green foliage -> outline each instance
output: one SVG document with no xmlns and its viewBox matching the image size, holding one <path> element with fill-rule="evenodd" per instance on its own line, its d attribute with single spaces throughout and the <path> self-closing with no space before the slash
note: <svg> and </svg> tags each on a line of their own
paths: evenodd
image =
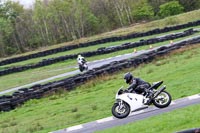
<svg viewBox="0 0 200 133">
<path fill-rule="evenodd" d="M 154 16 L 157 16 L 159 11 L 159 6 L 169 1 L 170 0 L 147 0 L 148 2 L 152 7 L 154 11 Z"/>
<path fill-rule="evenodd" d="M 4 3 L 0 3 L 0 56 L 4 56 L 8 54 L 12 54 L 19 50 L 13 43 L 11 39 L 12 38 L 15 31 L 15 27 L 16 25 L 15 21 L 19 14 L 23 12 L 23 10 L 22 6 L 17 3 L 9 1 L 8 1 Z"/>
<path fill-rule="evenodd" d="M 160 8 L 159 14 L 161 17 L 165 17 L 173 15 L 179 14 L 183 12 L 184 8 L 182 5 L 180 5 L 178 1 L 172 1 L 161 5 Z"/>
<path fill-rule="evenodd" d="M 6 43 L 12 33 L 13 31 L 12 25 L 10 20 L 8 19 L 6 19 L 2 17 L 0 17 L 0 56 L 2 56 L 6 55 L 8 49 L 6 48 L 9 47 L 5 45 L 5 41 Z"/>
<path fill-rule="evenodd" d="M 79 0 L 75 2 L 72 4 L 76 4 L 75 5 L 71 11 L 72 14 L 73 12 L 73 15 L 75 23 L 75 28 L 77 32 L 76 34 L 75 32 L 76 37 L 79 38 L 84 37 L 86 33 L 88 33 L 93 34 L 89 32 L 95 31 L 95 27 L 96 28 L 98 23 L 98 19 L 94 15 L 89 9 L 88 5 L 87 4 L 84 0 Z"/>
<path fill-rule="evenodd" d="M 23 12 L 23 8 L 20 4 L 19 6 L 19 3 L 8 1 L 4 3 L 0 3 L 0 17 L 1 17 L 12 20 L 14 21 L 19 14 Z"/>
<path fill-rule="evenodd" d="M 96 33 L 97 33 L 99 32 L 95 30 L 99 28 L 98 23 L 99 25 L 99 20 L 95 15 L 90 12 L 87 12 L 86 25 L 85 30 L 86 28 L 86 32 L 90 33 L 90 35 L 92 35 Z"/>
<path fill-rule="evenodd" d="M 147 20 L 153 18 L 154 14 L 153 8 L 151 7 L 147 1 L 148 0 L 142 0 L 136 4 L 134 10 L 133 9 L 133 14 L 136 20 Z"/>
<path fill-rule="evenodd" d="M 0 17 L 0 34 L 4 36 L 1 36 L 1 37 L 5 36 L 3 37 L 9 37 L 10 35 L 13 31 L 12 25 L 10 20 L 8 19 L 6 19 L 2 17 Z"/>
<path fill-rule="evenodd" d="M 106 1 L 98 0 L 89 0 L 91 1 L 89 5 L 90 5 L 89 8 L 94 15 L 98 20 L 98 24 L 95 30 L 95 31 L 99 33 L 107 31 L 109 31 L 115 27 L 120 26 L 118 25 L 119 21 L 116 14 L 114 10 L 114 6 L 112 6 L 111 2 L 113 1 L 109 1 L 105 0 Z"/>
<path fill-rule="evenodd" d="M 184 11 L 190 11 L 198 9 L 200 9 L 200 0 L 178 0 L 180 4 L 184 7 Z"/>
</svg>

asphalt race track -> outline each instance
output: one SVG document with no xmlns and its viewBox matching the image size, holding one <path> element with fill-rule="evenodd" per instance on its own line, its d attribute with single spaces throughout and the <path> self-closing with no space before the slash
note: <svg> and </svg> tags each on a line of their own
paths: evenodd
<svg viewBox="0 0 200 133">
<path fill-rule="evenodd" d="M 117 126 L 118 126 L 130 123 L 147 118 L 160 114 L 167 112 L 173 111 L 173 110 L 186 107 L 187 106 L 198 104 L 200 104 L 200 94 L 196 94 L 196 95 L 191 96 L 173 101 L 172 102 L 170 106 L 166 108 L 160 109 L 153 106 L 150 107 L 144 110 L 143 110 L 136 112 L 131 113 L 127 118 L 123 119 L 118 119 L 111 116 L 112 117 L 109 117 L 91 122 L 75 126 L 60 130 L 51 132 L 52 133 L 92 133 L 96 131 L 103 130 Z"/>
</svg>

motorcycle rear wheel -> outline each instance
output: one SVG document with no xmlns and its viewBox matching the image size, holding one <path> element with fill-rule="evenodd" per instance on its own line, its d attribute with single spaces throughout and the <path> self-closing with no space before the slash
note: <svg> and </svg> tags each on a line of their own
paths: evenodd
<svg viewBox="0 0 200 133">
<path fill-rule="evenodd" d="M 160 108 L 164 108 L 170 105 L 172 99 L 170 94 L 166 91 L 162 91 L 155 99 L 154 97 L 153 103 L 156 107 Z"/>
<path fill-rule="evenodd" d="M 119 109 L 119 104 L 118 103 L 114 103 L 113 107 L 112 108 L 112 112 L 113 116 L 120 119 L 124 118 L 128 116 L 130 112 L 130 108 L 128 104 L 125 102 L 123 102 L 123 106 L 124 104 L 123 109 Z"/>
</svg>

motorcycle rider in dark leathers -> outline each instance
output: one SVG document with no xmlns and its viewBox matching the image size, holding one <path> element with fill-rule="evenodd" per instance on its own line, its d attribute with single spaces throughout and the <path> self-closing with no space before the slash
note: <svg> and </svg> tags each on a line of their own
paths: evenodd
<svg viewBox="0 0 200 133">
<path fill-rule="evenodd" d="M 131 92 L 137 92 L 135 93 L 140 94 L 144 93 L 144 97 L 146 95 L 147 98 L 150 98 L 152 94 L 152 92 L 148 89 L 151 85 L 147 82 L 139 78 L 134 77 L 129 71 L 128 74 L 127 72 L 124 76 L 124 80 L 125 78 L 126 83 L 130 85 L 126 90 L 126 91 Z"/>
</svg>

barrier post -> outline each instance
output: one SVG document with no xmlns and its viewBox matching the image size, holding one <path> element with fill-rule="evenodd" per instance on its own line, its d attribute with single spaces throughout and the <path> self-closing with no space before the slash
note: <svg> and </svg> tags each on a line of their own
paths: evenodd
<svg viewBox="0 0 200 133">
<path fill-rule="evenodd" d="M 149 45 L 149 49 L 152 49 L 154 47 L 151 45 Z"/>
<path fill-rule="evenodd" d="M 136 47 L 135 49 L 134 47 L 134 53 L 138 52 L 137 51 Z"/>
<path fill-rule="evenodd" d="M 173 45 L 173 40 L 171 40 L 170 43 L 170 45 Z"/>
</svg>

